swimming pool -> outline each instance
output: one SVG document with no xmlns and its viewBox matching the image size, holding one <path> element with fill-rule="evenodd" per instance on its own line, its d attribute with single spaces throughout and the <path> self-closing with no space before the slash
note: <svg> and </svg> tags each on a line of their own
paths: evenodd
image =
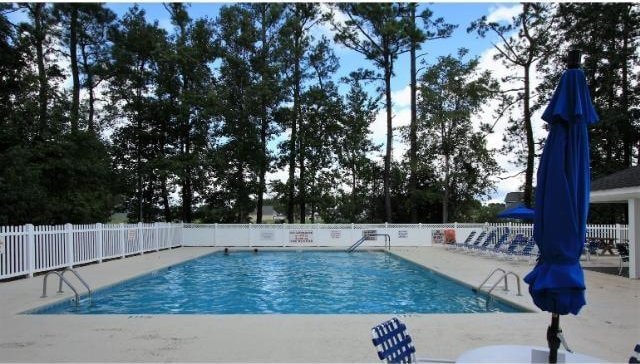
<svg viewBox="0 0 640 364">
<path fill-rule="evenodd" d="M 477 295 L 469 288 L 423 267 L 389 253 L 378 251 L 362 251 L 350 254 L 340 251 L 235 251 L 228 255 L 218 252 L 144 275 L 95 292 L 90 303 L 85 299 L 77 306 L 67 301 L 54 304 L 29 312 L 35 314 L 364 314 L 515 312 L 523 312 L 517 308 L 495 300 L 488 305 L 485 296 Z"/>
</svg>

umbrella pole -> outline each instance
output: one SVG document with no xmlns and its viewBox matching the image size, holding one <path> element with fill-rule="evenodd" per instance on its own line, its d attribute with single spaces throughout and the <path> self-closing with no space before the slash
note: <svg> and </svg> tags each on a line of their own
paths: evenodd
<svg viewBox="0 0 640 364">
<path fill-rule="evenodd" d="M 550 351 L 549 352 L 549 363 L 557 363 L 557 352 L 560 345 L 561 340 L 558 336 L 559 328 L 559 314 L 553 313 L 552 318 L 551 324 L 548 328 L 547 333 L 547 339 Z"/>
</svg>

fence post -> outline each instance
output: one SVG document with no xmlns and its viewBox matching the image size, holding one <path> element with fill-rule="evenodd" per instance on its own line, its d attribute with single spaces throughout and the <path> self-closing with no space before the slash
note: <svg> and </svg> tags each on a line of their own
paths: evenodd
<svg viewBox="0 0 640 364">
<path fill-rule="evenodd" d="M 622 243 L 622 237 L 621 226 L 618 222 L 615 226 L 615 236 L 616 242 Z"/>
<path fill-rule="evenodd" d="M 252 232 L 253 228 L 252 227 L 252 223 L 249 223 L 248 226 L 248 246 L 251 247 L 252 245 Z"/>
<path fill-rule="evenodd" d="M 184 246 L 184 224 L 185 226 L 184 222 L 181 222 L 180 225 L 180 239 L 179 246 Z"/>
<path fill-rule="evenodd" d="M 286 221 L 285 223 L 283 223 L 281 227 L 282 235 L 281 241 L 282 243 L 282 247 L 285 247 L 286 245 L 286 238 L 288 234 L 287 234 L 285 226 L 286 225 Z"/>
<path fill-rule="evenodd" d="M 159 229 L 157 221 L 156 223 L 155 221 L 153 225 L 154 229 L 154 237 L 155 251 L 158 252 L 159 250 Z"/>
<path fill-rule="evenodd" d="M 217 246 L 217 235 L 218 223 L 216 223 L 214 224 L 213 239 L 213 245 L 216 246 Z"/>
<path fill-rule="evenodd" d="M 97 223 L 96 225 L 97 233 L 96 231 L 97 237 L 96 235 L 97 247 L 98 262 L 100 263 L 102 262 L 103 254 L 103 227 L 102 223 Z"/>
<path fill-rule="evenodd" d="M 137 233 L 138 231 L 137 238 L 139 247 L 139 251 L 140 255 L 143 255 L 144 253 L 144 241 L 143 228 L 143 224 L 142 222 L 138 222 Z"/>
<path fill-rule="evenodd" d="M 29 255 L 28 256 L 28 277 L 33 277 L 35 270 L 35 247 L 34 226 L 31 224 L 27 224 L 25 227 L 26 229 L 27 247 Z"/>
<path fill-rule="evenodd" d="M 68 254 L 67 263 L 68 267 L 73 268 L 74 258 L 74 247 L 73 236 L 72 225 L 68 223 L 64 225 L 64 229 L 68 246 L 68 251 L 67 249 Z"/>
<path fill-rule="evenodd" d="M 355 242 L 353 237 L 355 228 L 355 225 L 352 221 L 351 225 L 350 236 L 349 243 L 348 241 L 346 245 L 347 247 L 349 246 Z"/>
<path fill-rule="evenodd" d="M 124 258 L 125 258 L 126 255 L 125 252 L 126 231 L 125 230 L 124 223 L 120 223 L 120 233 L 121 253 L 121 257 Z"/>
</svg>

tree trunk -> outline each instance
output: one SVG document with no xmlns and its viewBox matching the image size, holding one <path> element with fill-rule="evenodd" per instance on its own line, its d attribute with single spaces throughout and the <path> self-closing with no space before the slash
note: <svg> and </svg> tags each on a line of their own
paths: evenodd
<svg viewBox="0 0 640 364">
<path fill-rule="evenodd" d="M 164 213 L 165 222 L 171 222 L 172 219 L 168 193 L 167 184 L 166 180 L 167 180 L 166 176 L 162 176 L 161 179 L 161 194 Z"/>
<path fill-rule="evenodd" d="M 300 84 L 301 80 L 300 69 L 300 64 L 301 60 L 299 40 L 298 34 L 295 34 L 294 45 L 296 54 L 296 58 L 294 61 L 294 71 L 293 110 L 293 116 L 291 122 L 291 133 L 289 151 L 289 178 L 288 185 L 287 208 L 287 219 L 289 223 L 294 223 L 294 216 L 295 178 L 296 143 L 297 141 L 297 127 L 299 115 L 300 93 Z"/>
<path fill-rule="evenodd" d="M 142 159 L 142 117 L 141 113 L 142 107 L 142 85 L 139 83 L 136 92 L 136 118 L 137 128 L 136 163 L 136 167 L 138 190 L 138 205 L 139 212 L 138 218 L 139 223 L 144 221 L 143 216 L 143 183 L 141 159 Z M 139 72 L 138 77 L 141 78 L 144 67 L 144 62 L 142 62 L 139 67 L 138 72 Z"/>
<path fill-rule="evenodd" d="M 299 195 L 300 217 L 300 223 L 303 224 L 306 222 L 306 187 L 305 185 L 306 181 L 305 177 L 306 170 L 305 166 L 304 143 L 303 135 L 300 136 L 299 173 Z"/>
<path fill-rule="evenodd" d="M 633 143 L 634 136 L 633 129 L 632 120 L 629 109 L 629 92 L 628 67 L 629 49 L 628 45 L 630 36 L 629 31 L 629 18 L 631 9 L 631 5 L 627 5 L 628 8 L 623 16 L 623 26 L 622 33 L 623 41 L 621 53 L 622 53 L 622 81 L 622 93 L 620 99 L 621 106 L 624 117 L 625 127 L 629 132 L 623 133 L 623 149 L 624 147 L 623 159 L 624 167 L 632 167 Z"/>
<path fill-rule="evenodd" d="M 262 91 L 261 100 L 262 115 L 261 122 L 260 136 L 261 154 L 259 160 L 259 177 L 257 203 L 257 210 L 256 223 L 261 224 L 263 220 L 263 211 L 264 195 L 266 188 L 266 183 L 265 179 L 266 171 L 268 167 L 267 162 L 267 132 L 269 124 L 267 106 L 267 101 L 264 95 L 264 91 Z M 267 31 L 266 19 L 268 7 L 264 6 L 261 9 L 261 37 L 262 47 L 261 52 L 262 58 L 262 62 L 265 62 L 261 70 L 261 77 L 263 83 L 266 78 L 266 67 L 268 56 Z"/>
<path fill-rule="evenodd" d="M 409 135 L 410 144 L 409 157 L 410 170 L 408 190 L 409 194 L 410 214 L 410 220 L 413 224 L 418 222 L 417 209 L 417 127 L 417 114 L 416 95 L 417 91 L 416 74 L 416 43 L 414 38 L 412 36 L 410 54 L 411 98 L 411 115 Z M 415 6 L 411 6 L 411 17 L 412 25 L 415 26 Z"/>
<path fill-rule="evenodd" d="M 266 145 L 267 139 L 268 118 L 265 104 L 266 102 L 263 97 L 263 106 L 260 136 L 261 144 L 261 151 L 259 171 L 259 180 L 257 202 L 257 214 L 256 223 L 261 224 L 263 219 L 263 214 L 262 212 L 264 200 L 264 195 L 266 188 L 266 181 L 265 179 L 267 167 L 267 147 Z"/>
<path fill-rule="evenodd" d="M 192 182 L 191 155 L 191 141 L 190 112 L 188 103 L 185 101 L 190 90 L 190 81 L 187 68 L 183 64 L 181 68 L 182 87 L 182 91 L 179 109 L 180 121 L 184 149 L 183 150 L 183 159 L 184 165 L 182 183 L 182 218 L 184 222 L 190 223 L 192 220 L 192 203 L 193 199 Z M 181 22 L 179 25 L 180 31 L 180 38 L 179 40 L 180 48 L 184 48 L 187 36 L 185 24 Z"/>
<path fill-rule="evenodd" d="M 48 126 L 47 114 L 48 104 L 48 81 L 46 73 L 44 55 L 44 41 L 45 37 L 43 25 L 43 10 L 46 4 L 42 3 L 35 3 L 30 5 L 34 20 L 34 34 L 33 34 L 36 51 L 36 58 L 38 71 L 39 91 L 38 95 L 39 107 L 39 136 L 44 139 L 47 137 L 46 133 Z"/>
<path fill-rule="evenodd" d="M 77 55 L 77 45 L 78 41 L 77 39 L 78 17 L 78 4 L 71 4 L 70 23 L 70 34 L 69 43 L 70 61 L 72 77 L 72 102 L 70 116 L 71 131 L 75 133 L 78 129 L 79 119 L 79 108 L 80 84 Z"/>
<path fill-rule="evenodd" d="M 94 108 L 95 98 L 94 94 L 93 73 L 89 64 L 88 56 L 86 52 L 85 45 L 81 46 L 82 61 L 83 67 L 85 74 L 86 79 L 85 86 L 87 88 L 89 99 L 89 110 L 87 122 L 87 129 L 92 132 L 96 132 L 97 131 L 94 124 Z"/>
<path fill-rule="evenodd" d="M 385 91 L 386 101 L 387 123 L 387 139 L 386 152 L 384 164 L 384 190 L 385 212 L 385 222 L 392 222 L 390 191 L 390 167 L 392 155 L 392 115 L 391 92 L 391 83 L 392 63 L 391 59 L 387 59 L 387 63 L 385 66 Z"/>
<path fill-rule="evenodd" d="M 528 207 L 532 207 L 532 196 L 533 188 L 532 184 L 533 176 L 535 149 L 532 126 L 531 123 L 530 96 L 530 64 L 526 64 L 524 68 L 524 125 L 525 129 L 527 146 L 527 159 L 525 175 L 524 198 L 524 204 Z"/>
</svg>

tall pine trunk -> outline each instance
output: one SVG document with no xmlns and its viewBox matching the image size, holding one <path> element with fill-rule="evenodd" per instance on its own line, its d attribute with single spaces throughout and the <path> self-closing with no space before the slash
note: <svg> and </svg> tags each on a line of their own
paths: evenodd
<svg viewBox="0 0 640 364">
<path fill-rule="evenodd" d="M 94 123 L 94 108 L 95 98 L 94 94 L 93 73 L 92 69 L 88 62 L 89 62 L 88 55 L 86 52 L 85 45 L 81 45 L 82 63 L 85 74 L 86 79 L 85 84 L 88 94 L 89 99 L 88 105 L 89 109 L 88 112 L 87 125 L 87 129 L 92 132 L 96 132 L 97 130 Z"/>
<path fill-rule="evenodd" d="M 528 207 L 532 207 L 533 177 L 535 151 L 535 147 L 531 122 L 530 97 L 530 65 L 528 62 L 524 67 L 524 124 L 526 136 L 527 148 L 527 159 L 525 175 L 524 198 L 524 204 Z"/>
<path fill-rule="evenodd" d="M 31 5 L 31 9 L 34 20 L 34 34 L 33 34 L 36 52 L 39 88 L 38 94 L 39 108 L 39 137 L 45 139 L 48 126 L 47 112 L 48 106 L 48 80 L 45 67 L 44 52 L 45 31 L 43 26 L 44 20 L 44 16 L 43 12 L 45 5 L 44 3 L 35 3 Z"/>
<path fill-rule="evenodd" d="M 392 222 L 392 218 L 390 192 L 390 170 L 392 147 L 392 116 L 391 93 L 391 84 L 392 62 L 388 57 L 385 67 L 385 91 L 386 101 L 387 123 L 387 136 L 386 153 L 384 163 L 384 190 L 385 212 L 385 222 Z"/>
<path fill-rule="evenodd" d="M 410 170 L 408 190 L 409 194 L 410 212 L 410 221 L 416 224 L 418 220 L 417 213 L 417 131 L 417 114 L 416 95 L 417 91 L 416 74 L 416 40 L 412 37 L 410 50 L 411 102 L 411 115 L 409 135 L 410 144 L 409 157 Z M 411 21 L 413 26 L 415 26 L 415 7 L 411 5 Z"/>
<path fill-rule="evenodd" d="M 289 149 L 289 175 L 287 199 L 287 219 L 289 223 L 294 223 L 295 174 L 296 147 L 297 139 L 297 127 L 299 115 L 300 99 L 300 86 L 301 80 L 300 69 L 301 57 L 300 52 L 299 35 L 296 31 L 294 42 L 295 54 L 294 66 L 293 115 L 291 122 L 291 133 Z"/>
<path fill-rule="evenodd" d="M 77 45 L 78 41 L 77 39 L 78 17 L 78 4 L 71 4 L 70 21 L 70 34 L 69 43 L 70 61 L 72 77 L 72 101 L 70 117 L 71 130 L 75 133 L 78 129 L 79 119 L 79 108 L 80 84 L 77 54 Z"/>
</svg>

